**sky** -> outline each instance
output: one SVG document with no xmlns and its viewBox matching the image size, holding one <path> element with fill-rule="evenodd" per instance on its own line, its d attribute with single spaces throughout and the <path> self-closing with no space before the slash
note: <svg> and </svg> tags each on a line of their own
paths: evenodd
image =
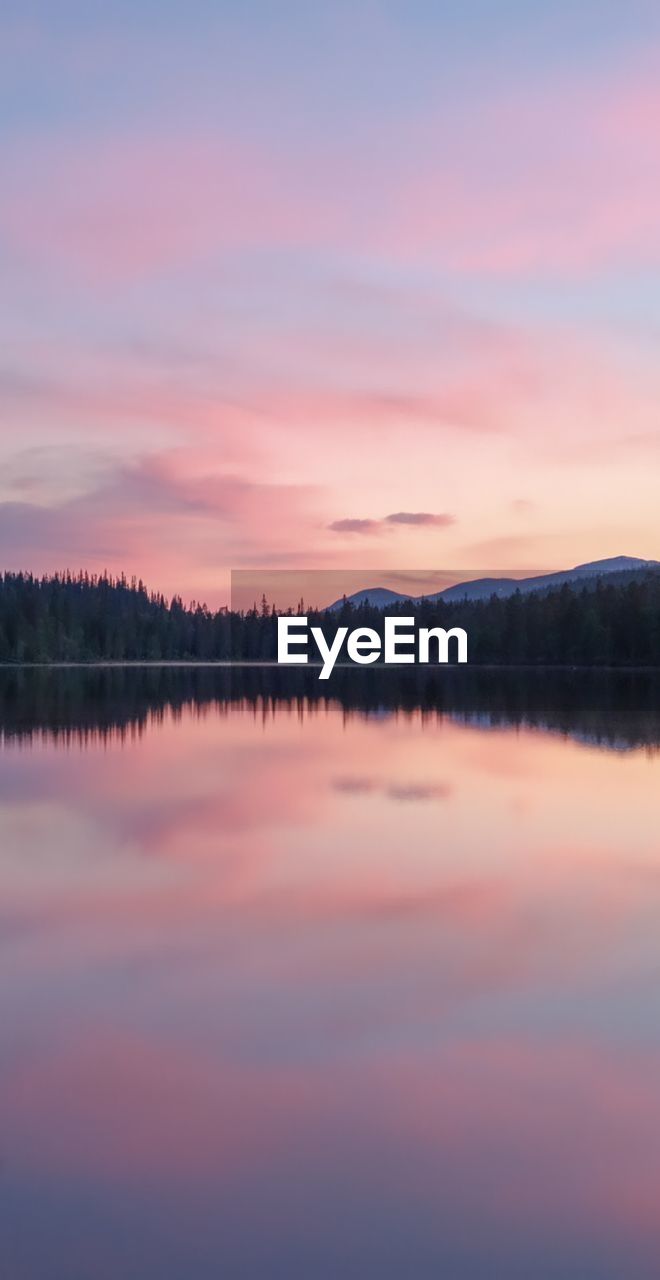
<svg viewBox="0 0 660 1280">
<path fill-rule="evenodd" d="M 382 578 L 401 569 L 542 570 L 618 554 L 660 558 L 660 361 L 660 6 L 647 0 L 531 5 L 524 0 L 335 0 L 325 5 L 254 0 L 15 3 L 0 4 L 0 542 L 3 569 L 124 571 L 167 593 L 224 603 L 231 569 L 364 570 Z"/>
</svg>

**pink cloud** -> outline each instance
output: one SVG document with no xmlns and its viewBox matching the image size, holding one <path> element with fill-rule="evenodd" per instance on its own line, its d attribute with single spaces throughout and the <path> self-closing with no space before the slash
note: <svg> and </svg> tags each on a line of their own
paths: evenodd
<svg viewBox="0 0 660 1280">
<path fill-rule="evenodd" d="M 220 576 L 234 562 L 276 560 L 298 552 L 301 529 L 306 528 L 310 538 L 315 530 L 318 490 L 311 486 L 262 482 L 216 471 L 200 474 L 183 450 L 143 456 L 127 463 L 107 464 L 91 486 L 75 496 L 52 502 L 0 501 L 0 529 L 4 568 L 29 568 L 37 559 L 41 570 L 80 566 L 119 569 L 147 578 L 166 591 L 178 590 L 188 598 L 197 591 L 200 570 L 217 592 Z"/>
<path fill-rule="evenodd" d="M 280 161 L 262 149 L 251 149 L 225 135 L 148 132 L 95 139 L 93 145 L 50 142 L 39 149 L 35 143 L 28 163 L 20 153 L 9 158 L 15 186 L 3 209 L 2 223 L 14 243 L 62 268 L 76 267 L 89 278 L 111 284 L 152 274 L 184 261 L 192 265 L 217 252 L 241 246 L 252 247 L 269 242 L 299 245 L 331 230 L 331 214 L 318 199 L 310 220 L 310 198 L 302 199 Z M 53 197 L 47 218 L 39 207 L 38 194 L 49 190 Z"/>
<path fill-rule="evenodd" d="M 424 512 L 410 512 L 402 511 L 385 516 L 385 521 L 390 524 L 407 525 L 421 527 L 449 527 L 456 522 L 456 517 L 448 513 L 441 513 L 435 514 Z"/>
<path fill-rule="evenodd" d="M 378 520 L 363 518 L 344 518 L 332 522 L 328 527 L 332 532 L 366 535 L 382 532 L 382 522 Z"/>
<path fill-rule="evenodd" d="M 399 526 L 421 528 L 446 528 L 457 522 L 455 517 L 447 513 L 406 512 L 402 511 L 385 516 L 381 519 L 363 518 L 344 518 L 333 521 L 328 527 L 332 532 L 364 535 L 365 536 L 376 535 Z"/>
<path fill-rule="evenodd" d="M 12 243 L 59 270 L 79 269 L 91 279 L 121 282 L 242 248 L 332 246 L 353 252 L 421 259 L 446 267 L 507 273 L 583 272 L 608 263 L 656 261 L 660 193 L 656 157 L 660 97 L 656 67 L 650 58 L 645 67 L 613 71 L 590 80 L 565 77 L 513 88 L 490 83 L 478 99 L 461 107 L 460 132 L 432 105 L 398 135 L 395 123 L 370 123 L 364 135 L 331 143 L 322 153 L 301 138 L 278 153 L 249 141 L 202 130 L 134 133 L 73 144 L 33 143 L 28 156 L 17 150 L 7 158 L 2 224 Z M 337 192 L 354 192 L 354 198 L 337 200 Z M 385 126 L 389 146 L 378 147 Z"/>
</svg>

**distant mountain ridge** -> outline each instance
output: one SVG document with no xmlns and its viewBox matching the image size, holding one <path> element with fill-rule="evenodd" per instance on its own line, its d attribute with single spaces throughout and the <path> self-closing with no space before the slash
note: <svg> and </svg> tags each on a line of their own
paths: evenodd
<svg viewBox="0 0 660 1280">
<path fill-rule="evenodd" d="M 412 597 L 383 587 L 365 588 L 345 598 L 355 606 L 368 602 L 375 608 L 384 609 L 391 605 L 405 603 L 419 604 L 424 599 L 431 602 L 441 601 L 450 602 L 489 599 L 493 596 L 505 599 L 518 591 L 522 594 L 538 591 L 547 591 L 564 585 L 600 579 L 605 576 L 620 574 L 634 574 L 650 569 L 660 569 L 660 561 L 622 555 L 578 565 L 570 569 L 520 579 L 487 577 L 459 583 L 432 594 Z M 340 609 L 345 601 L 341 599 L 328 606 L 328 612 Z"/>
</svg>

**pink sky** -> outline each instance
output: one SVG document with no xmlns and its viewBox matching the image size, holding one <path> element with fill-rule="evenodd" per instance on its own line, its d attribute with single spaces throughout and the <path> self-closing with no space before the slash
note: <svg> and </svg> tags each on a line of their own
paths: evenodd
<svg viewBox="0 0 660 1280">
<path fill-rule="evenodd" d="M 564 5 L 542 28 L 513 4 L 510 46 L 493 45 L 491 31 L 416 5 L 409 12 L 395 3 L 304 17 L 289 32 L 218 11 L 182 26 L 172 17 L 154 32 L 142 11 L 52 28 L 46 8 L 29 23 L 5 17 L 3 78 L 10 110 L 0 142 L 3 157 L 0 413 L 0 532 L 4 568 L 87 568 L 139 574 L 156 588 L 223 603 L 232 568 L 537 570 L 618 554 L 660 557 L 657 499 L 660 449 L 658 365 L 660 241 L 660 28 L 645 4 L 624 33 L 611 13 L 590 36 Z"/>
</svg>

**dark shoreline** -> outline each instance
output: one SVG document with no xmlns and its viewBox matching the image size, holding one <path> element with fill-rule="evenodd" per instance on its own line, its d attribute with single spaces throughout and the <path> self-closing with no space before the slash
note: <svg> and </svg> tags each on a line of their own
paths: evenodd
<svg viewBox="0 0 660 1280">
<path fill-rule="evenodd" d="M 287 674 L 309 670 L 321 670 L 323 663 L 317 662 L 290 666 L 273 660 L 230 659 L 220 660 L 176 659 L 141 659 L 137 660 L 110 660 L 31 662 L 0 662 L 0 671 L 31 670 L 158 669 L 162 668 L 203 669 L 221 669 L 225 670 L 245 668 L 283 671 Z M 654 665 L 557 664 L 487 663 L 448 664 L 436 663 L 391 664 L 377 663 L 362 667 L 355 663 L 337 661 L 332 670 L 354 670 L 366 674 L 385 671 L 404 673 L 420 671 L 436 674 L 447 672 L 454 674 L 472 671 L 541 673 L 580 672 L 601 672 L 605 674 L 630 673 L 660 673 L 660 661 Z"/>
</svg>

